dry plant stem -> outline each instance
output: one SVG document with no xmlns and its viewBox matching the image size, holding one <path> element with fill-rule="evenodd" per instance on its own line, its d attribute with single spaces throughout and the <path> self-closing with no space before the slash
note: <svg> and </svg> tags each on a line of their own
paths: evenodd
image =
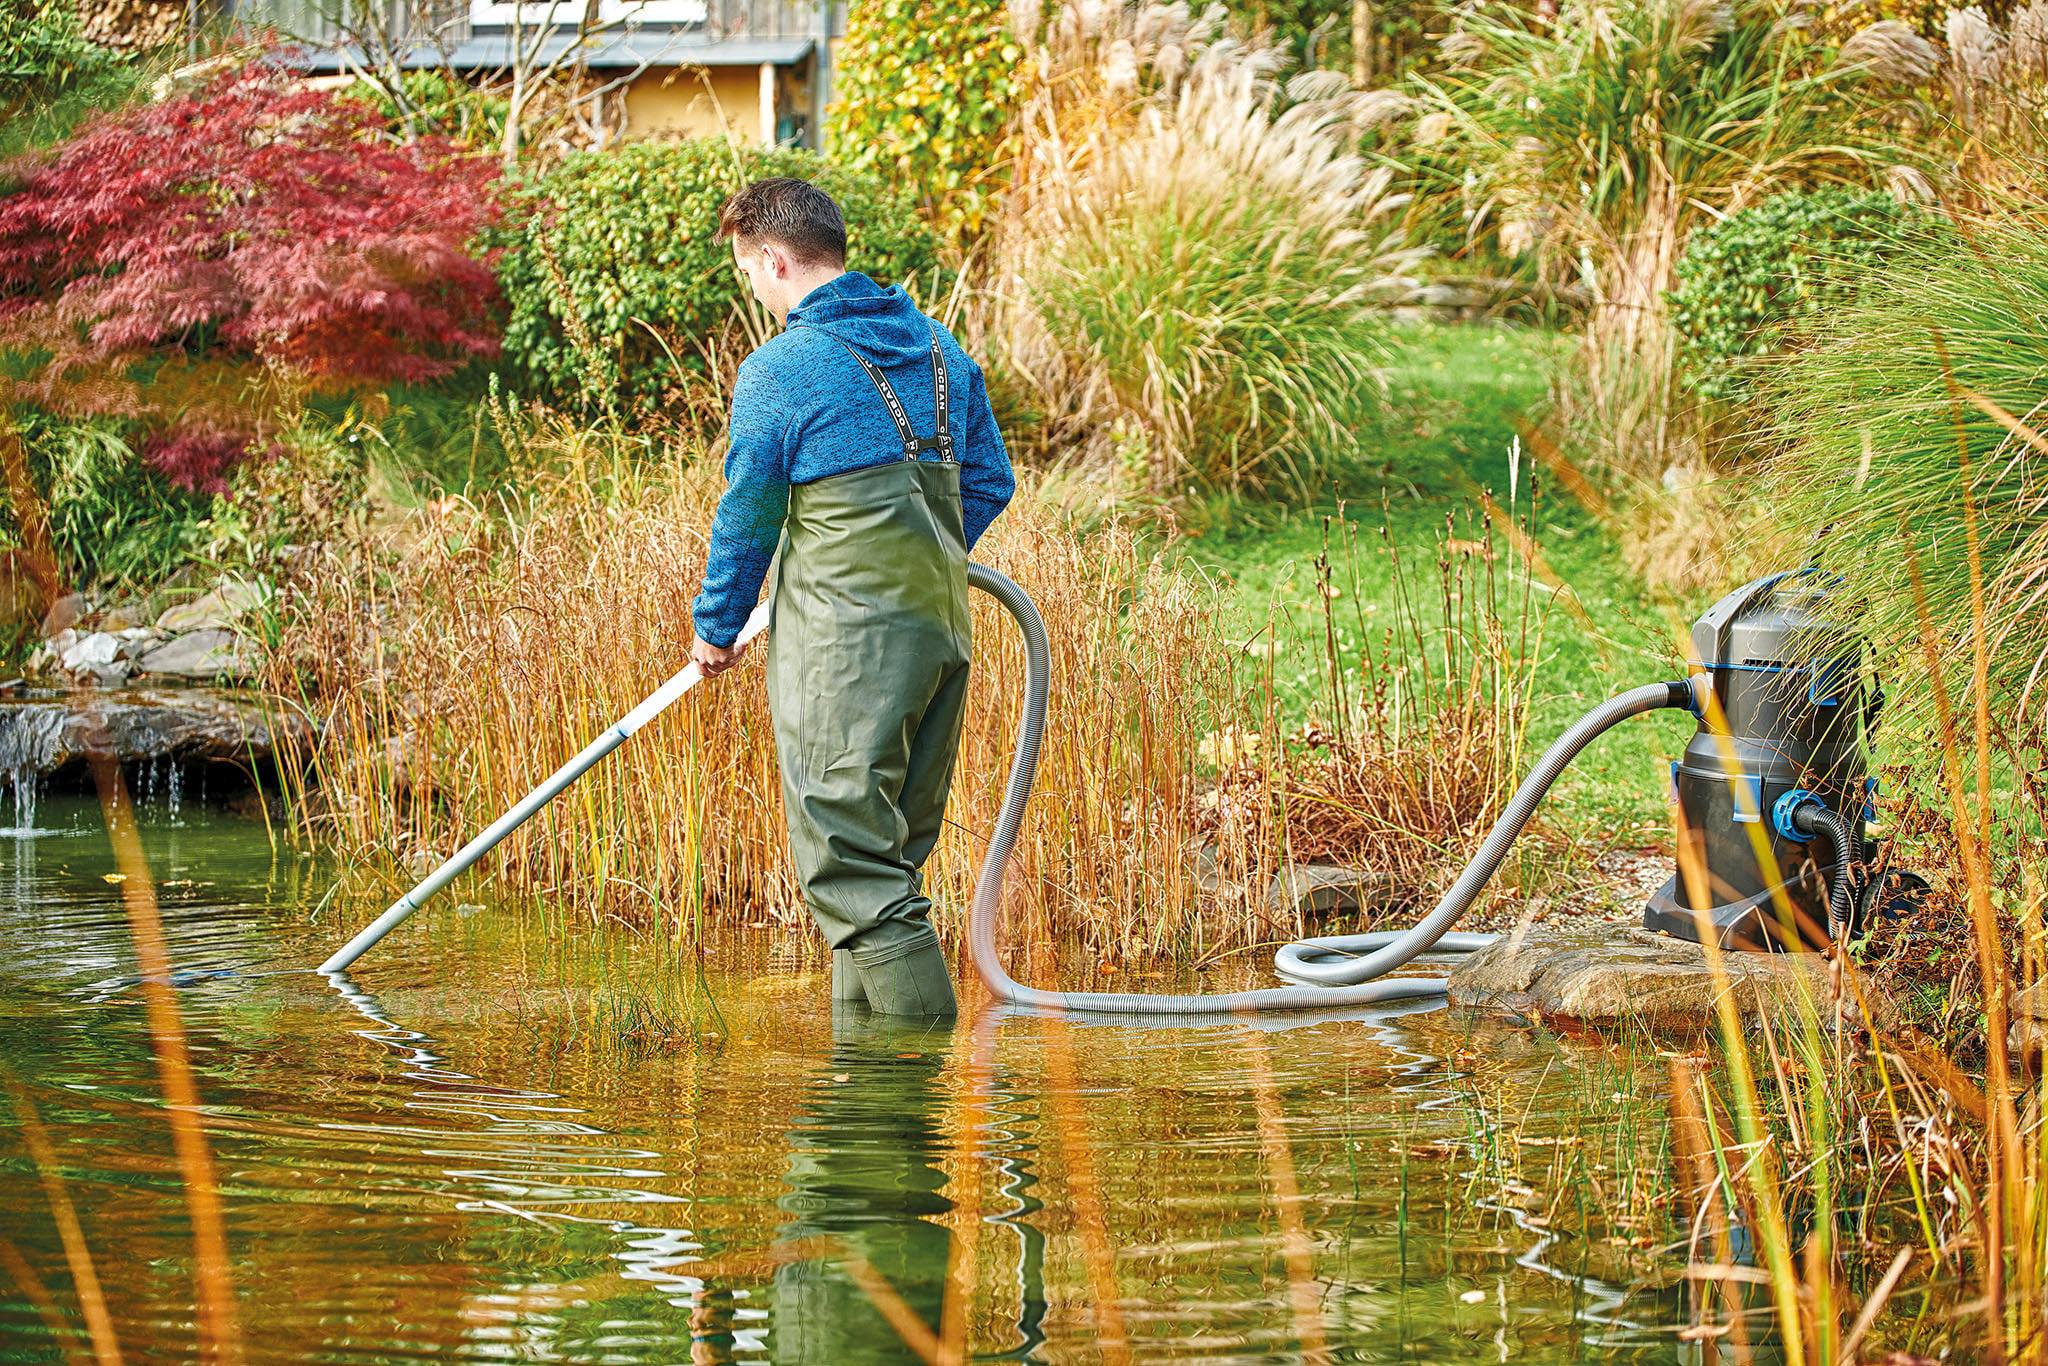
<svg viewBox="0 0 2048 1366">
<path fill-rule="evenodd" d="M 0 1264 L 33 1306 L 49 1330 L 53 1340 L 63 1344 L 67 1361 L 110 1360 L 103 1355 L 86 1357 L 75 1329 L 66 1321 L 53 1296 L 21 1251 L 12 1241 L 0 1235 Z M 111 1360 L 118 1361 L 118 1354 Z"/>
<path fill-rule="evenodd" d="M 885 1276 L 857 1251 L 836 1239 L 826 1238 L 817 1241 L 829 1247 L 851 1279 L 917 1358 L 928 1366 L 938 1366 L 945 1360 L 940 1340 L 888 1282 Z"/>
<path fill-rule="evenodd" d="M 1988 1072 L 1985 1091 L 1988 1150 L 1983 1193 L 1978 1213 L 1983 1232 L 1985 1347 L 1994 1362 L 2004 1359 L 2006 1340 L 2005 1303 L 2006 1199 L 2013 1194 L 2006 1167 L 2018 1156 L 2006 1047 L 2004 1011 L 1987 1020 Z M 1986 985 L 1988 1018 L 1995 1002 L 2002 1008 L 2002 992 L 1994 995 L 1995 985 L 2004 981 L 2005 967 L 1999 954 L 1996 915 L 1989 898 L 1991 876 L 1986 852 L 1958 765 L 1959 742 L 1932 618 L 1921 599 L 1920 619 L 1922 647 L 1933 692 L 1941 746 L 1941 774 L 1951 802 L 1955 830 L 1966 878 L 1979 967 Z M 1917 550 L 1909 533 L 1904 539 L 1904 548 L 1917 593 L 1921 582 Z M 1973 627 L 1981 638 L 1981 619 L 1973 619 Z"/>
<path fill-rule="evenodd" d="M 1974 837 L 1965 848 L 1970 910 L 1985 987 L 1987 1050 L 1986 1090 L 1992 1113 L 1989 1202 L 2001 1220 L 1990 1238 L 1987 1292 L 1991 1312 L 2016 1343 L 2032 1339 L 2039 1315 L 2035 1296 L 2022 1296 L 2013 1306 L 2025 1321 L 2006 1325 L 2004 1221 L 2008 1214 L 2024 1220 L 2025 1187 L 2020 1168 L 2022 1153 L 2014 1114 L 2011 1067 L 2008 1055 L 2008 970 L 2001 948 L 1996 912 L 1991 902 L 1992 762 L 1989 650 L 1983 552 L 1968 434 L 1961 416 L 1962 397 L 1938 327 L 1932 330 L 1954 421 L 1958 450 L 1958 482 L 1962 503 L 1969 570 L 1975 776 L 1974 812 L 1963 807 L 1959 782 L 1950 791 L 1959 828 L 1974 817 Z M 2039 1285 L 2032 1237 L 2014 1241 L 2023 1286 Z M 2015 1208 L 2006 1212 L 2002 1196 L 2014 1200 Z M 1923 611 L 1923 642 L 1931 624 Z"/>
<path fill-rule="evenodd" d="M 968 1336 L 976 1290 L 978 1235 L 982 1220 L 982 1138 L 990 1126 L 996 1017 L 987 1013 L 967 1035 L 963 1074 L 957 1088 L 962 1097 L 949 1146 L 964 1157 L 963 1178 L 950 1196 L 955 1213 L 965 1213 L 953 1225 L 939 1333 L 939 1360 L 946 1366 L 963 1366 L 968 1359 Z"/>
<path fill-rule="evenodd" d="M 115 1366 L 123 1359 L 96 1269 L 75 1208 L 65 1187 L 56 1153 L 28 1095 L 10 1077 L 9 1086 L 25 1144 L 38 1171 L 64 1251 L 96 1360 L 103 1366 Z M 35 1280 L 24 1259 L 20 1269 L 28 1272 L 29 1283 Z"/>
<path fill-rule="evenodd" d="M 174 1148 L 193 1229 L 197 1325 L 201 1360 L 229 1364 L 241 1360 L 222 1209 L 210 1148 L 201 1121 L 200 1100 L 191 1067 L 185 1032 L 170 982 L 172 966 L 148 865 L 119 763 L 110 758 L 98 757 L 91 761 L 105 825 L 122 881 L 121 893 L 137 955 L 142 994 Z M 105 746 L 95 746 L 95 755 L 111 754 Z"/>
<path fill-rule="evenodd" d="M 1094 1163 L 1094 1145 L 1081 1116 L 1070 1026 L 1063 1018 L 1047 1021 L 1045 1063 L 1051 1105 L 1070 1184 L 1076 1228 L 1088 1272 L 1092 1298 L 1091 1308 L 1101 1359 L 1109 1366 L 1127 1366 L 1133 1359 L 1121 1311 L 1114 1252 Z"/>
<path fill-rule="evenodd" d="M 1245 1032 L 1242 1041 L 1254 1101 L 1259 1139 L 1281 1232 L 1281 1250 L 1288 1280 L 1289 1306 L 1303 1360 L 1312 1363 L 1330 1360 L 1313 1262 L 1313 1245 L 1303 1217 L 1303 1202 L 1265 1035 L 1254 1028 Z"/>
<path fill-rule="evenodd" d="M 404 865 L 453 848 L 581 746 L 600 717 L 619 713 L 665 675 L 689 637 L 687 584 L 696 579 L 715 488 L 701 468 L 676 483 L 631 471 L 616 501 L 573 478 L 542 472 L 533 508 L 444 507 L 420 519 L 408 554 L 340 547 L 300 586 L 273 669 L 276 690 L 298 696 L 323 729 L 322 749 L 286 781 L 300 828 L 403 879 Z M 1063 705 L 1051 716 L 1041 780 L 1048 814 L 1026 832 L 1016 906 L 1022 932 L 1076 935 L 1104 954 L 1169 946 L 1192 957 L 1210 940 L 1253 942 L 1269 930 L 1260 901 L 1235 889 L 1264 886 L 1274 870 L 1269 851 L 1250 843 L 1226 852 L 1219 894 L 1201 890 L 1196 863 L 1201 736 L 1212 719 L 1235 715 L 1243 685 L 1220 647 L 1222 599 L 1148 556 L 1131 533 L 1113 528 L 1079 542 L 1027 505 L 1005 516 L 980 555 L 1024 583 L 1062 629 L 1054 644 Z M 788 865 L 766 697 L 751 663 L 698 692 L 686 719 L 649 727 L 576 787 L 572 807 L 515 832 L 479 871 L 520 892 L 549 887 L 577 918 L 669 916 L 678 936 L 805 919 Z M 980 603 L 976 670 L 949 828 L 927 872 L 941 933 L 956 934 L 980 839 L 998 799 L 1014 739 L 1021 643 Z M 525 439 L 550 449 L 564 435 L 538 422 Z M 1058 867 L 1061 879 L 1032 879 L 1030 869 Z"/>
<path fill-rule="evenodd" d="M 199 1119 L 199 1099 L 193 1079 L 181 1020 L 169 984 L 170 961 L 149 871 L 118 762 L 109 757 L 94 757 L 91 766 L 122 887 L 122 896 L 143 977 L 141 986 L 176 1156 L 193 1227 L 198 1339 L 202 1360 L 229 1364 L 241 1360 L 220 1203 L 209 1150 Z M 52 605 L 63 583 L 49 538 L 47 508 L 28 471 L 20 439 L 0 413 L 0 457 L 31 572 Z M 94 756 L 111 756 L 112 749 L 100 735 L 90 747 Z M 94 1332 L 95 1348 L 101 1349 L 101 1336 Z"/>
<path fill-rule="evenodd" d="M 1700 1262 L 1699 1245 L 1704 1232 L 1713 1265 L 1731 1265 L 1733 1260 L 1726 1210 L 1702 1105 L 1707 1084 L 1697 1065 L 1689 1059 L 1673 1058 L 1669 1066 L 1672 1113 L 1672 1146 L 1678 1163 L 1683 1195 L 1691 1207 L 1689 1263 Z M 1717 1278 L 1713 1283 L 1722 1306 L 1725 1327 L 1739 1356 L 1747 1356 L 1747 1332 L 1737 1287 L 1732 1282 Z M 1711 1299 L 1696 1281 L 1691 1286 L 1695 1325 L 1702 1326 Z"/>
<path fill-rule="evenodd" d="M 1784 1221 L 1781 1195 L 1768 1163 L 1761 1160 L 1771 1137 L 1760 1122 L 1763 1111 L 1732 982 L 1713 928 L 1702 912 L 1698 934 L 1715 988 L 1716 1017 L 1735 1091 L 1735 1121 L 1739 1138 L 1751 1157 L 1744 1165 L 1773 1293 L 1774 1306 L 1788 1366 L 1806 1366 L 1806 1342 L 1799 1312 L 1803 1299 L 1792 1261 L 1789 1232 Z M 1689 904 L 1697 907 L 1714 904 L 1708 872 L 1677 804 L 1672 809 L 1677 860 Z M 1725 717 L 1717 729 L 1726 734 Z"/>
</svg>

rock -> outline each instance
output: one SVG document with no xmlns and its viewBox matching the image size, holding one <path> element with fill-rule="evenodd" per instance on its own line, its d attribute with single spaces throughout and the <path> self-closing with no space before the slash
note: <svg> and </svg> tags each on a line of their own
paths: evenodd
<svg viewBox="0 0 2048 1366">
<path fill-rule="evenodd" d="M 1393 879 L 1384 874 L 1321 863 L 1290 863 L 1274 876 L 1266 897 L 1269 909 L 1278 916 L 1299 915 L 1312 918 L 1384 907 L 1394 899 L 1396 889 Z"/>
<path fill-rule="evenodd" d="M 104 632 L 97 632 L 84 636 L 74 636 L 72 643 L 61 651 L 60 662 L 63 667 L 74 672 L 112 663 L 119 655 L 122 643 L 120 637 Z"/>
<path fill-rule="evenodd" d="M 258 584 L 232 576 L 224 579 L 212 590 L 189 602 L 172 606 L 161 613 L 155 623 L 159 630 L 172 634 L 232 627 L 247 612 L 262 604 L 268 597 L 267 589 Z"/>
<path fill-rule="evenodd" d="M 259 664 L 252 654 L 241 648 L 240 638 L 226 629 L 206 629 L 189 632 L 147 650 L 137 660 L 138 670 L 149 675 L 204 679 L 246 679 L 254 676 Z"/>
<path fill-rule="evenodd" d="M 101 755 L 124 761 L 158 759 L 246 763 L 310 745 L 314 731 L 302 715 L 259 699 L 202 689 L 131 688 L 116 694 L 88 694 L 24 699 L 0 698 L 0 770 L 48 773 Z"/>
<path fill-rule="evenodd" d="M 1712 1023 L 1721 984 L 1709 969 L 1702 946 L 1628 925 L 1528 930 L 1472 955 L 1449 975 L 1449 995 L 1452 1003 L 1501 1008 L 1537 1016 L 1563 1017 L 1585 1022 L 1690 1025 Z M 1820 955 L 1729 952 L 1720 955 L 1739 1010 L 1746 1015 L 1795 1008 L 1802 994 L 1823 1003 L 1829 994 L 1828 965 Z"/>
<path fill-rule="evenodd" d="M 162 633 L 151 627 L 130 627 L 117 632 L 121 642 L 119 657 L 126 660 L 137 660 L 165 639 Z"/>
<path fill-rule="evenodd" d="M 90 611 L 90 603 L 83 594 L 72 593 L 62 597 L 52 604 L 42 619 L 42 633 L 47 637 L 56 635 L 76 625 Z"/>
<path fill-rule="evenodd" d="M 124 654 L 125 642 L 118 636 L 103 631 L 80 636 L 74 631 L 66 633 L 73 638 L 57 655 L 58 666 L 78 681 L 88 681 L 100 687 L 113 687 L 125 682 L 134 669 L 132 663 Z"/>
<path fill-rule="evenodd" d="M 1491 306 L 1502 293 L 1491 282 L 1471 281 L 1467 282 L 1445 282 L 1425 285 L 1415 292 L 1414 302 L 1424 307 L 1442 310 L 1479 310 Z"/>
<path fill-rule="evenodd" d="M 2048 979 L 2036 982 L 2013 996 L 2009 1004 L 2008 1047 L 2015 1057 L 2022 1060 L 2032 1059 L 2048 1051 Z"/>
</svg>

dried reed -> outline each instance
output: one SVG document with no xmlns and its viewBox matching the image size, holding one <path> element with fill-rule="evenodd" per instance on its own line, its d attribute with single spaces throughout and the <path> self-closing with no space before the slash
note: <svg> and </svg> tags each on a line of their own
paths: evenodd
<svg viewBox="0 0 2048 1366">
<path fill-rule="evenodd" d="M 1225 644 L 1230 594 L 1174 565 L 1115 523 L 1076 536 L 1025 495 L 984 542 L 981 557 L 1027 586 L 1052 626 L 1055 697 L 1007 918 L 1028 941 L 1078 940 L 1101 958 L 1194 958 L 1303 931 L 1298 914 L 1269 907 L 1266 890 L 1286 859 L 1311 855 L 1376 868 L 1403 886 L 1425 887 L 1456 859 L 1514 782 L 1541 631 L 1525 593 L 1515 608 L 1482 560 L 1441 553 L 1436 583 L 1402 569 L 1399 601 L 1368 630 L 1355 580 L 1347 594 L 1326 576 L 1323 678 L 1302 706 L 1321 723 L 1289 738 L 1270 668 Z M 320 723 L 323 744 L 284 784 L 301 826 L 383 880 L 418 874 L 503 810 L 680 664 L 715 488 L 696 462 L 655 463 L 547 414 L 506 411 L 499 416 L 530 495 L 491 506 L 450 499 L 428 505 L 393 543 L 328 547 L 284 608 L 272 684 Z M 510 891 L 542 894 L 568 914 L 659 926 L 677 938 L 805 921 L 786 860 L 773 741 L 757 673 L 745 668 L 694 694 L 501 846 L 483 869 Z M 1013 749 L 1023 657 L 1014 627 L 989 604 L 977 603 L 977 673 L 948 832 L 927 871 L 942 932 L 955 932 Z"/>
<path fill-rule="evenodd" d="M 441 502 L 416 519 L 403 546 L 330 548 L 284 623 L 277 685 L 323 723 L 323 749 L 287 783 L 303 822 L 352 857 L 387 868 L 444 855 L 678 667 L 691 632 L 687 587 L 698 579 L 715 487 L 698 471 L 603 463 L 586 435 L 550 419 L 511 415 L 505 429 L 527 456 L 545 443 L 553 468 L 532 474 L 534 507 Z M 1013 915 L 1037 933 L 1074 933 L 1103 950 L 1262 934 L 1265 924 L 1200 916 L 1193 835 L 1205 713 L 1228 709 L 1234 685 L 1227 654 L 1216 649 L 1219 604 L 1111 529 L 1081 544 L 1022 506 L 1003 520 L 983 556 L 1027 585 L 1054 626 L 1056 688 L 1033 820 L 1026 829 Z M 649 729 L 503 846 L 490 867 L 514 888 L 551 895 L 577 913 L 662 925 L 681 938 L 697 927 L 742 928 L 802 917 L 786 862 L 773 742 L 758 673 L 746 668 L 696 692 L 681 711 Z M 980 603 L 977 683 L 955 788 L 954 825 L 930 867 L 929 886 L 943 908 L 963 905 L 1012 750 L 1023 659 L 1014 628 Z M 1231 886 L 1264 885 L 1266 853 L 1224 870 Z"/>
</svg>

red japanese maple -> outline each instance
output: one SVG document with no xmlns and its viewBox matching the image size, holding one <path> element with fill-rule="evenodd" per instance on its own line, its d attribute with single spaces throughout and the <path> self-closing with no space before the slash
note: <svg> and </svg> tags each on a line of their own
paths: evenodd
<svg viewBox="0 0 2048 1366">
<path fill-rule="evenodd" d="M 218 487 L 226 468 L 273 437 L 263 397 L 275 384 L 160 384 L 153 376 L 220 366 L 223 379 L 255 372 L 303 389 L 346 390 L 389 382 L 429 380 L 497 350 L 497 287 L 488 259 L 470 251 L 478 232 L 495 219 L 494 163 L 437 137 L 393 144 L 370 107 L 254 69 L 223 76 L 202 89 L 97 121 L 56 151 L 7 168 L 20 188 L 0 197 L 0 345 L 46 358 L 22 396 L 59 410 L 127 413 L 149 423 L 146 457 L 187 487 Z"/>
</svg>

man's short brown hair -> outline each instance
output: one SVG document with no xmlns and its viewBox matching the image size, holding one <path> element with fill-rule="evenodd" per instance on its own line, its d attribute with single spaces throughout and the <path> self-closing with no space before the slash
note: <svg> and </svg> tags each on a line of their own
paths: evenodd
<svg viewBox="0 0 2048 1366">
<path fill-rule="evenodd" d="M 719 211 L 717 240 L 737 239 L 750 243 L 769 239 L 783 246 L 805 265 L 844 265 L 847 239 L 842 212 L 829 195 L 803 179 L 780 177 L 755 181 L 727 199 Z"/>
</svg>

